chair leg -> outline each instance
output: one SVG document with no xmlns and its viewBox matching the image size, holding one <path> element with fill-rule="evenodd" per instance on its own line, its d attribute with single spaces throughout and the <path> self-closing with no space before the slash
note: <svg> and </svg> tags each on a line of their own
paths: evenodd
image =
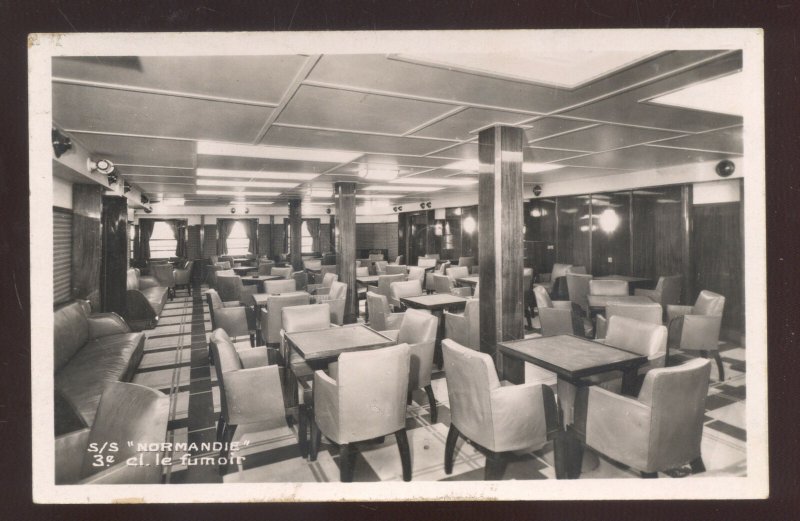
<svg viewBox="0 0 800 521">
<path fill-rule="evenodd" d="M 347 443 L 340 445 L 339 461 L 340 469 L 340 482 L 352 482 L 355 451 L 352 444 Z"/>
<path fill-rule="evenodd" d="M 714 350 L 713 355 L 716 361 L 718 369 L 720 383 L 721 382 L 725 380 L 723 363 L 719 351 L 715 351 Z"/>
<path fill-rule="evenodd" d="M 701 473 L 706 471 L 706 469 L 703 462 L 702 457 L 698 457 L 690 462 L 692 473 L 695 474 Z"/>
<path fill-rule="evenodd" d="M 298 443 L 302 458 L 307 458 L 309 454 L 308 439 L 308 425 L 307 416 L 308 414 L 306 404 L 301 404 L 298 408 Z"/>
<path fill-rule="evenodd" d="M 433 424 L 437 423 L 437 406 L 434 394 L 430 384 L 424 388 L 428 397 L 430 410 L 431 422 Z"/>
<path fill-rule="evenodd" d="M 446 474 L 451 474 L 453 469 L 453 464 L 455 448 L 459 436 L 459 432 L 452 421 L 451 422 L 446 441 L 444 466 Z"/>
<path fill-rule="evenodd" d="M 401 460 L 403 476 L 403 480 L 407 482 L 411 481 L 412 477 L 412 471 L 410 451 L 407 435 L 405 429 L 401 429 L 395 433 Z"/>
<path fill-rule="evenodd" d="M 222 438 L 224 430 L 225 425 L 225 421 L 222 415 L 221 413 L 217 423 L 216 436 L 216 440 L 220 442 L 222 441 Z"/>
<path fill-rule="evenodd" d="M 658 473 L 656 472 L 646 472 L 642 471 L 640 474 L 643 479 L 654 479 L 658 478 Z"/>
<path fill-rule="evenodd" d="M 220 452 L 220 456 L 219 473 L 222 475 L 227 467 L 227 460 L 229 453 L 229 446 L 232 440 L 237 426 L 236 425 L 226 424 L 223 431 L 222 442 L 223 446 Z M 226 459 L 226 463 L 221 463 L 222 459 Z"/>
<path fill-rule="evenodd" d="M 487 456 L 485 469 L 484 480 L 491 481 L 501 480 L 505 471 L 507 465 L 507 461 L 504 455 L 500 453 L 490 452 Z"/>
<path fill-rule="evenodd" d="M 211 346 L 209 343 L 208 350 L 208 357 L 209 363 L 210 365 L 214 365 L 214 361 L 213 350 L 212 351 Z"/>
<path fill-rule="evenodd" d="M 316 461 L 319 448 L 321 441 L 321 432 L 313 417 L 310 421 L 311 425 L 310 447 L 309 454 L 309 461 Z"/>
</svg>

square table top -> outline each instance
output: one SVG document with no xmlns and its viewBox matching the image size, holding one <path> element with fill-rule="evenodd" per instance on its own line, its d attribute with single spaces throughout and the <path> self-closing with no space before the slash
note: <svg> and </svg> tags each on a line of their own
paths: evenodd
<svg viewBox="0 0 800 521">
<path fill-rule="evenodd" d="M 459 296 L 448 294 L 431 294 L 412 297 L 403 297 L 400 299 L 402 303 L 411 308 L 434 310 L 466 305 L 467 299 Z"/>
<path fill-rule="evenodd" d="M 306 361 L 311 361 L 337 357 L 341 353 L 386 346 L 395 343 L 392 339 L 362 324 L 360 324 L 319 330 L 290 333 L 285 333 L 285 338 Z"/>
<path fill-rule="evenodd" d="M 594 341 L 570 335 L 553 336 L 503 342 L 498 344 L 498 348 L 503 355 L 529 362 L 554 372 L 559 376 L 571 381 L 612 370 L 628 369 L 648 362 L 646 357 Z"/>
<path fill-rule="evenodd" d="M 464 284 L 473 285 L 477 285 L 479 282 L 479 276 L 467 276 L 469 277 L 465 277 L 457 278 L 456 281 Z"/>
<path fill-rule="evenodd" d="M 242 283 L 247 283 L 247 281 L 252 281 L 261 282 L 274 280 L 283 279 L 283 276 L 273 275 L 265 275 L 249 276 L 250 275 L 241 277 Z"/>
<path fill-rule="evenodd" d="M 258 268 L 253 266 L 236 266 L 232 268 L 231 268 L 234 272 L 241 275 L 241 274 L 246 273 L 252 271 L 257 271 Z"/>
<path fill-rule="evenodd" d="M 357 282 L 363 284 L 372 284 L 377 283 L 379 279 L 379 275 L 371 275 L 369 276 L 361 276 L 356 278 Z"/>
<path fill-rule="evenodd" d="M 286 292 L 278 294 L 258 293 L 252 295 L 256 305 L 262 306 L 266 305 L 267 300 L 271 297 L 278 295 L 283 295 L 308 294 L 307 292 L 303 291 L 293 291 L 291 292 Z"/>
<path fill-rule="evenodd" d="M 640 295 L 629 296 L 623 295 L 588 295 L 587 298 L 589 307 L 596 308 L 603 308 L 608 305 L 609 302 L 623 302 L 629 304 L 650 304 L 654 301 L 648 297 Z"/>
</svg>

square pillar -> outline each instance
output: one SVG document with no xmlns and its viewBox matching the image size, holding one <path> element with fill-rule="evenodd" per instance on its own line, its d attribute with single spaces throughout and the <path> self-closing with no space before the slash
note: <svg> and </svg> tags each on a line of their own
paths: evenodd
<svg viewBox="0 0 800 521">
<path fill-rule="evenodd" d="M 335 240 L 338 280 L 347 284 L 347 290 L 344 317 L 344 323 L 357 323 L 358 311 L 358 305 L 356 271 L 356 201 L 355 197 L 356 187 L 355 183 L 336 183 L 334 189 L 336 205 L 335 226 Z"/>
<path fill-rule="evenodd" d="M 302 228 L 301 199 L 293 199 L 288 202 L 289 210 L 289 223 L 291 240 L 289 245 L 291 264 L 293 271 L 299 271 L 303 270 L 302 252 Z"/>
<path fill-rule="evenodd" d="M 523 184 L 522 173 L 524 133 L 522 129 L 498 125 L 481 131 L 479 135 L 479 255 L 480 277 L 480 350 L 495 356 L 497 342 L 524 338 L 523 312 L 523 262 L 524 258 L 523 225 Z"/>
</svg>

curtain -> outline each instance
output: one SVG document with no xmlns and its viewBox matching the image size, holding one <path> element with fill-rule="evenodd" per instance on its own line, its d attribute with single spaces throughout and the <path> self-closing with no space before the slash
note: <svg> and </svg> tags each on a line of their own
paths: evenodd
<svg viewBox="0 0 800 521">
<path fill-rule="evenodd" d="M 223 255 L 227 254 L 227 240 L 234 226 L 236 221 L 232 219 L 218 219 L 217 255 Z"/>
<path fill-rule="evenodd" d="M 147 219 L 140 219 L 139 223 L 140 247 L 140 251 L 141 255 L 140 260 L 148 260 L 150 257 L 150 240 L 153 230 L 155 221 Z"/>
<path fill-rule="evenodd" d="M 251 254 L 257 255 L 257 231 L 258 223 L 257 219 L 253 220 L 246 221 L 245 231 L 247 236 L 249 240 L 249 244 L 248 249 Z"/>
<path fill-rule="evenodd" d="M 175 219 L 173 220 L 166 220 L 164 221 L 170 228 L 176 241 L 176 247 L 175 256 L 183 259 L 186 255 L 186 228 L 184 221 Z"/>
<path fill-rule="evenodd" d="M 320 252 L 320 242 L 319 238 L 320 224 L 320 219 L 307 219 L 305 221 L 309 232 L 312 238 L 312 252 Z"/>
<path fill-rule="evenodd" d="M 286 218 L 284 218 L 284 226 L 283 248 L 282 252 L 288 254 L 289 252 L 289 229 L 290 231 L 289 220 Z"/>
</svg>

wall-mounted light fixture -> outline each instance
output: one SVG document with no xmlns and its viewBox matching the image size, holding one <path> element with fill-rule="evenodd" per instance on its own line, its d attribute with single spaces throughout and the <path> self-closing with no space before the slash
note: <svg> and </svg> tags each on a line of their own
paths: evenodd
<svg viewBox="0 0 800 521">
<path fill-rule="evenodd" d="M 426 203 L 426 207 L 429 209 L 431 208 L 432 204 L 430 201 Z"/>
<path fill-rule="evenodd" d="M 128 182 L 123 180 L 123 193 L 127 193 L 130 192 L 132 187 L 131 186 Z"/>
<path fill-rule="evenodd" d="M 616 212 L 612 208 L 607 208 L 600 214 L 598 222 L 599 225 L 602 230 L 608 233 L 612 233 L 620 224 L 620 219 Z"/>
<path fill-rule="evenodd" d="M 476 220 L 471 216 L 469 216 L 464 219 L 462 224 L 463 228 L 466 233 L 471 234 L 475 231 L 476 227 Z"/>
<path fill-rule="evenodd" d="M 58 158 L 64 153 L 72 148 L 71 139 L 60 132 L 57 128 L 53 127 L 52 130 L 52 144 L 56 158 Z"/>
<path fill-rule="evenodd" d="M 542 186 L 537 184 L 538 185 L 534 185 L 533 190 L 533 194 L 538 197 L 542 192 Z"/>
</svg>

